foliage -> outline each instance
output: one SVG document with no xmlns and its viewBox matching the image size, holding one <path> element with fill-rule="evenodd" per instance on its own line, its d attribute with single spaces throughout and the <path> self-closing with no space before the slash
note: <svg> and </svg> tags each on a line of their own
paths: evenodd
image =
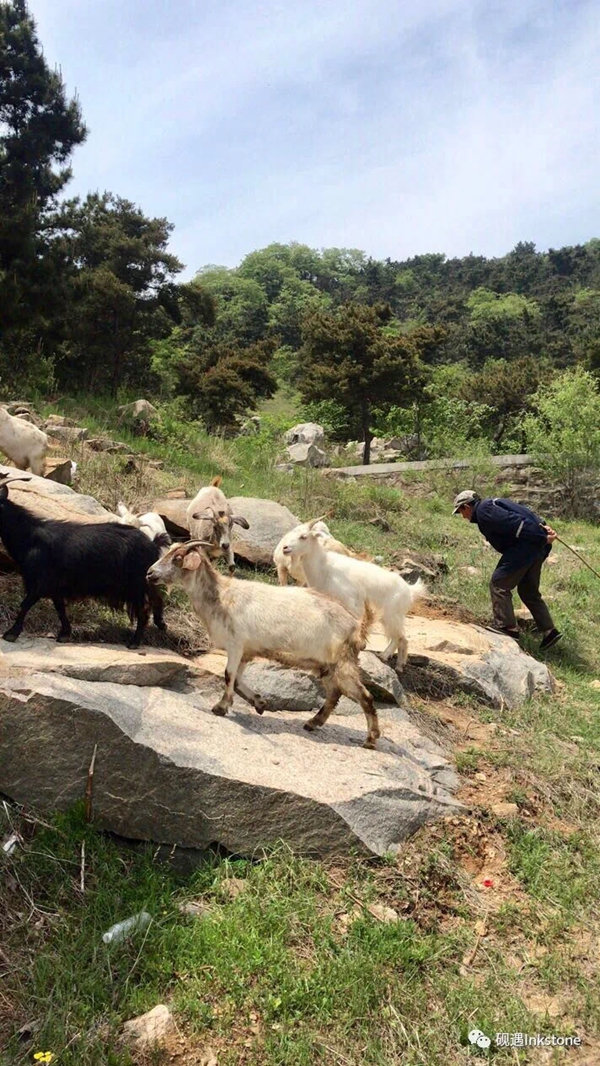
<svg viewBox="0 0 600 1066">
<path fill-rule="evenodd" d="M 276 382 L 268 368 L 276 342 L 267 340 L 244 347 L 226 342 L 209 345 L 195 344 L 193 340 L 174 357 L 173 364 L 176 380 L 176 392 L 186 397 L 188 408 L 193 417 L 201 417 L 208 430 L 230 430 L 235 427 L 237 419 L 255 407 L 258 399 L 272 396 L 276 388 Z"/>
<path fill-rule="evenodd" d="M 7 370 L 27 376 L 29 365 L 43 352 L 40 339 L 60 302 L 61 294 L 52 253 L 47 241 L 48 213 L 71 175 L 68 161 L 74 147 L 85 139 L 86 131 L 76 99 L 68 100 L 60 73 L 48 67 L 33 23 L 24 0 L 3 0 L 0 5 L 0 333 L 3 361 Z"/>
<path fill-rule="evenodd" d="M 585 514 L 588 508 L 589 489 L 600 480 L 600 392 L 597 381 L 591 373 L 580 367 L 559 374 L 548 384 L 540 386 L 533 398 L 534 411 L 525 418 L 525 426 L 531 450 L 542 468 L 563 487 L 562 501 L 565 512 L 575 515 Z"/>
<path fill-rule="evenodd" d="M 306 402 L 328 399 L 338 402 L 360 426 L 365 445 L 363 462 L 369 463 L 373 407 L 385 408 L 398 401 L 410 402 L 422 392 L 425 379 L 424 369 L 419 357 L 419 347 L 413 340 L 402 336 L 385 335 L 384 327 L 390 318 L 389 308 L 383 305 L 372 307 L 356 304 L 347 304 L 337 312 L 317 312 L 305 319 L 298 382 L 300 393 Z"/>
</svg>

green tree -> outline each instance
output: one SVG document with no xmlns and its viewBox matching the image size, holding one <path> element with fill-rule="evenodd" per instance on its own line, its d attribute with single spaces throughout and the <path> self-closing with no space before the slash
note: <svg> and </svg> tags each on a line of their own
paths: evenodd
<svg viewBox="0 0 600 1066">
<path fill-rule="evenodd" d="M 278 385 L 270 370 L 269 366 L 275 347 L 275 341 L 267 340 L 244 347 L 231 343 L 223 343 L 204 346 L 197 344 L 193 337 L 191 343 L 174 356 L 173 361 L 177 393 L 185 397 L 189 411 L 195 417 L 201 418 L 209 431 L 230 431 L 235 427 L 237 419 L 253 409 L 259 399 L 272 396 Z"/>
<path fill-rule="evenodd" d="M 561 499 L 564 512 L 577 516 L 593 515 L 593 500 L 600 471 L 600 392 L 596 378 L 580 366 L 560 373 L 549 384 L 541 385 L 532 400 L 533 411 L 524 420 L 531 452 L 536 456 L 536 461 L 562 489 Z"/>
<path fill-rule="evenodd" d="M 418 344 L 410 338 L 386 334 L 385 327 L 392 315 L 388 306 L 370 307 L 358 304 L 348 304 L 333 312 L 317 312 L 305 320 L 299 370 L 298 386 L 304 402 L 326 399 L 335 400 L 358 419 L 365 444 L 363 462 L 369 464 L 372 433 L 372 413 L 374 407 L 384 410 L 392 404 L 399 406 L 412 402 L 422 392 L 425 380 L 425 371 L 419 357 Z"/>
<path fill-rule="evenodd" d="M 508 430 L 512 428 L 520 439 L 520 446 L 524 452 L 526 443 L 522 416 L 529 406 L 531 397 L 538 387 L 545 367 L 541 362 L 530 357 L 524 357 L 508 362 L 502 359 L 488 360 L 480 371 L 468 377 L 462 386 L 462 396 L 468 401 L 485 405 L 489 411 L 488 427 L 495 446 L 499 448 Z"/>
<path fill-rule="evenodd" d="M 43 55 L 34 24 L 24 0 L 6 0 L 0 3 L 0 334 L 9 370 L 24 370 L 18 362 L 25 346 L 41 352 L 60 307 L 61 288 L 57 263 L 48 242 L 48 212 L 71 176 L 68 160 L 74 148 L 85 139 L 86 133 L 77 99 L 68 100 L 60 72 L 50 70 Z"/>
<path fill-rule="evenodd" d="M 182 315 L 181 302 L 192 307 L 198 296 L 189 285 L 178 290 L 173 278 L 183 265 L 166 250 L 172 227 L 166 219 L 146 217 L 140 209 L 127 200 L 106 193 L 89 195 L 83 202 L 77 198 L 63 205 L 55 220 L 60 234 L 56 241 L 64 247 L 70 279 L 70 291 L 64 331 L 65 338 L 57 364 L 57 374 L 61 383 L 86 389 L 108 390 L 113 396 L 122 385 L 147 383 L 151 360 L 151 341 L 168 335 Z M 200 300 L 195 313 L 203 313 Z"/>
</svg>

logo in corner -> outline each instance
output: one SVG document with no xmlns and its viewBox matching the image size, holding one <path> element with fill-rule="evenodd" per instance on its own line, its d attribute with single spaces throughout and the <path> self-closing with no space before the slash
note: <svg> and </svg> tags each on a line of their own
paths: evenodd
<svg viewBox="0 0 600 1066">
<path fill-rule="evenodd" d="M 470 1043 L 477 1046 L 482 1049 L 487 1050 L 491 1045 L 491 1041 L 480 1029 L 473 1029 L 468 1034 L 468 1038 Z"/>
</svg>

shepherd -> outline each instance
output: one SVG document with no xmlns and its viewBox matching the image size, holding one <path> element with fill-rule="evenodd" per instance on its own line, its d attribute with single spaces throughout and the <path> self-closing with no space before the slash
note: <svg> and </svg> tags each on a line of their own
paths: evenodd
<svg viewBox="0 0 600 1066">
<path fill-rule="evenodd" d="M 519 638 L 511 591 L 516 588 L 521 599 L 530 611 L 542 636 L 540 649 L 545 651 L 561 639 L 561 634 L 556 628 L 548 608 L 540 593 L 541 568 L 549 554 L 557 534 L 530 509 L 509 499 L 497 498 L 481 499 L 474 490 L 464 490 L 455 497 L 453 514 L 459 514 L 466 520 L 476 524 L 485 538 L 502 557 L 491 577 L 490 588 L 494 622 L 491 628 L 515 639 Z"/>
</svg>

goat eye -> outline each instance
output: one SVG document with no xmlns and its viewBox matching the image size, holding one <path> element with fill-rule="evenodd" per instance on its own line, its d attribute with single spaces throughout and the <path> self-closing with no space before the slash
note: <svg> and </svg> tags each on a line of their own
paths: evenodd
<svg viewBox="0 0 600 1066">
<path fill-rule="evenodd" d="M 219 516 L 221 517 L 225 517 L 225 513 L 222 509 L 220 512 L 219 510 Z"/>
<path fill-rule="evenodd" d="M 183 565 L 183 558 L 180 556 L 175 558 L 173 561 L 175 566 L 181 568 Z"/>
<path fill-rule="evenodd" d="M 307 534 L 303 534 L 300 536 L 300 540 L 304 540 L 308 539 L 308 535 Z"/>
</svg>

